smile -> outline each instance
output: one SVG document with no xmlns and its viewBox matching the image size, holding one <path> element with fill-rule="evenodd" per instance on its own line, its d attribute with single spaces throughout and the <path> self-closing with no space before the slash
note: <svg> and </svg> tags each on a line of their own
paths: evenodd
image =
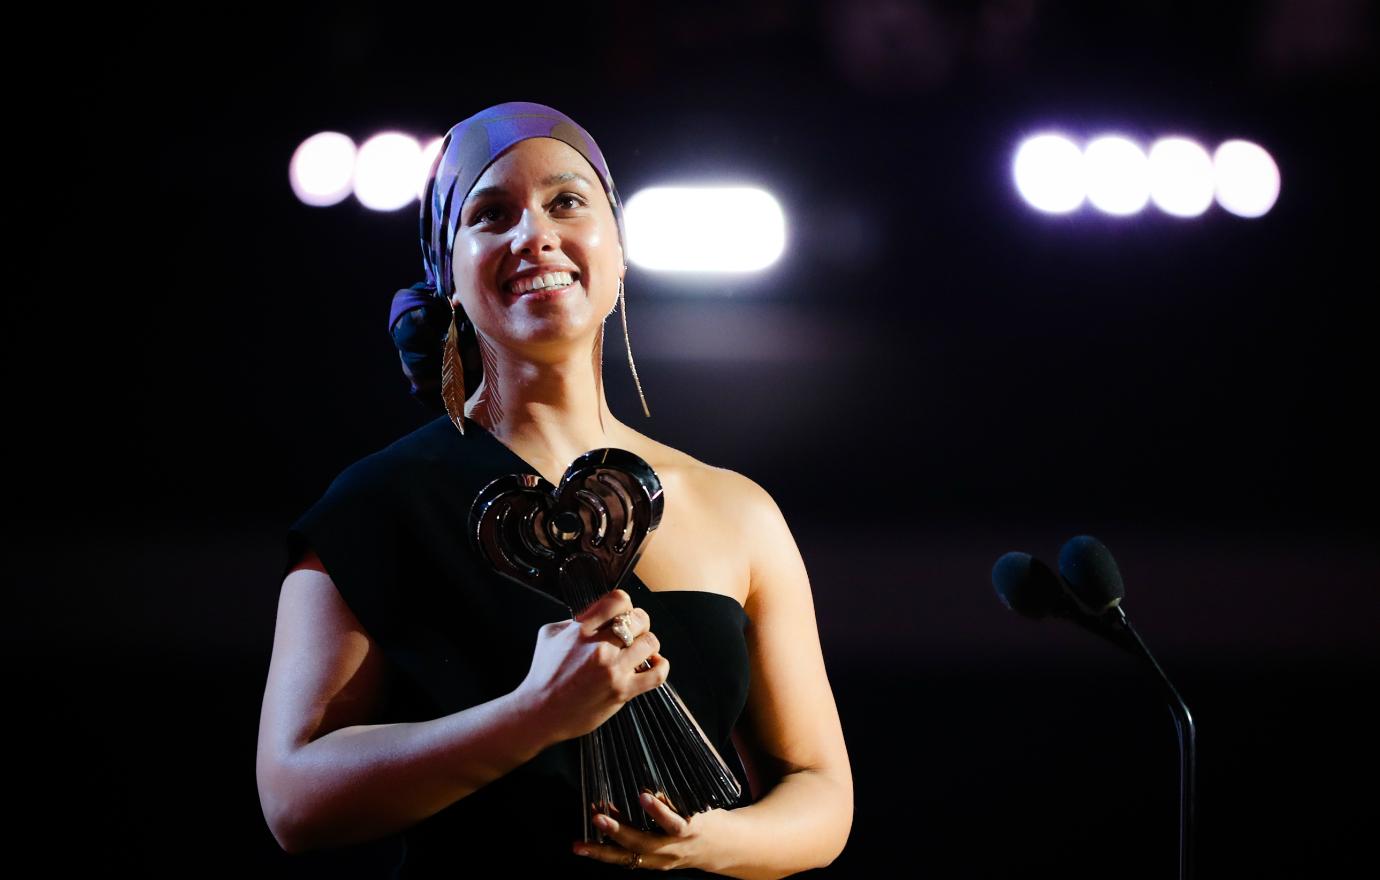
<svg viewBox="0 0 1380 880">
<path fill-rule="evenodd" d="M 558 271 L 541 275 L 531 276 L 519 279 L 509 284 L 509 292 L 516 296 L 531 292 L 546 291 L 553 291 L 573 285 L 575 278 L 572 273 Z"/>
</svg>

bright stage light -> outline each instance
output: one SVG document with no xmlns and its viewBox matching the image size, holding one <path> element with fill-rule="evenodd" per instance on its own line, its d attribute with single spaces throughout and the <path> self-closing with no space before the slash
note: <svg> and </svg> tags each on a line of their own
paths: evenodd
<svg viewBox="0 0 1380 880">
<path fill-rule="evenodd" d="M 422 198 L 428 176 L 432 165 L 441 149 L 444 139 L 443 137 L 436 137 L 422 150 L 418 161 L 417 180 L 415 195 L 418 200 Z"/>
<path fill-rule="evenodd" d="M 373 136 L 361 146 L 356 157 L 354 172 L 354 192 L 357 199 L 365 206 L 374 210 L 389 211 L 401 208 L 418 197 L 417 170 L 421 165 L 422 150 L 416 139 L 402 133 L 388 132 Z"/>
<path fill-rule="evenodd" d="M 1178 217 L 1195 217 L 1204 213 L 1212 204 L 1214 193 L 1213 160 L 1202 146 L 1191 140 L 1180 137 L 1166 137 L 1157 141 L 1149 151 L 1150 197 L 1161 210 Z"/>
<path fill-rule="evenodd" d="M 641 190 L 628 199 L 624 208 L 629 260 L 644 268 L 661 271 L 692 272 L 748 272 L 760 270 L 777 261 L 785 247 L 785 217 L 777 200 L 764 190 L 750 187 L 714 186 L 661 186 Z"/>
<path fill-rule="evenodd" d="M 1084 157 L 1088 201 L 1105 213 L 1121 216 L 1133 214 L 1143 209 L 1149 200 L 1150 192 L 1149 170 L 1147 157 L 1138 146 L 1126 138 L 1115 136 L 1104 136 L 1095 139 L 1086 146 Z"/>
<path fill-rule="evenodd" d="M 1073 211 L 1081 205 L 1086 195 L 1083 154 L 1072 141 L 1058 134 L 1046 134 L 1032 137 L 1024 141 L 1018 149 L 1013 164 L 1013 175 L 1016 187 L 1024 199 L 1033 207 L 1043 212 L 1059 214 Z"/>
<path fill-rule="evenodd" d="M 351 179 L 356 157 L 356 148 L 352 139 L 341 133 L 328 131 L 316 134 L 303 141 L 294 151 L 289 164 L 289 183 L 294 193 L 302 203 L 313 206 L 328 206 L 336 204 L 348 197 L 352 187 Z"/>
<path fill-rule="evenodd" d="M 1229 140 L 1219 146 L 1213 157 L 1217 203 L 1227 211 L 1245 218 L 1257 218 L 1268 212 L 1276 202 L 1280 189 L 1280 175 L 1278 167 L 1268 152 L 1257 144 L 1242 140 Z"/>
</svg>

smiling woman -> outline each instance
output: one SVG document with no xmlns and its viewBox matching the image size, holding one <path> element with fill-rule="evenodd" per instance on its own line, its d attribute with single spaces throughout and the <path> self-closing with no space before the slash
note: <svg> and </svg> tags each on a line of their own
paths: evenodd
<svg viewBox="0 0 1380 880">
<path fill-rule="evenodd" d="M 289 530 L 276 632 L 260 723 L 257 774 L 264 815 L 280 846 L 292 853 L 391 839 L 399 846 L 394 877 L 450 876 L 494 868 L 520 876 L 609 876 L 631 866 L 698 877 L 769 878 L 829 864 L 843 850 L 852 822 L 852 784 L 848 758 L 820 647 L 808 576 L 780 509 L 756 482 L 655 441 L 614 418 L 604 397 L 602 369 L 603 323 L 626 294 L 622 207 L 602 154 L 583 130 L 560 112 L 540 104 L 510 103 L 489 108 L 451 129 L 431 170 L 420 215 L 426 281 L 398 293 L 389 323 L 415 394 L 445 414 L 346 468 Z M 572 619 L 563 603 L 506 582 L 477 559 L 465 538 L 470 502 L 491 479 L 511 473 L 536 473 L 557 484 L 569 463 L 589 449 L 628 449 L 652 466 L 664 487 L 662 521 L 622 585 Z M 653 834 L 616 820 L 600 826 L 605 843 L 583 843 L 578 738 L 600 726 L 633 698 L 670 681 L 740 783 L 744 795 L 730 806 L 682 816 L 654 798 L 640 805 L 655 824 Z"/>
</svg>

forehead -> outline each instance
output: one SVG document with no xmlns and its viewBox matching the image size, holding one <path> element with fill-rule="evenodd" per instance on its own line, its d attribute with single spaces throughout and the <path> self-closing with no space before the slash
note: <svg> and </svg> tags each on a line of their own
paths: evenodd
<svg viewBox="0 0 1380 880">
<path fill-rule="evenodd" d="M 596 190 L 601 188 L 593 168 L 581 154 L 563 141 L 547 137 L 535 137 L 520 141 L 508 148 L 484 170 L 467 197 L 469 201 L 498 190 L 511 191 L 546 187 L 564 183 Z"/>
</svg>

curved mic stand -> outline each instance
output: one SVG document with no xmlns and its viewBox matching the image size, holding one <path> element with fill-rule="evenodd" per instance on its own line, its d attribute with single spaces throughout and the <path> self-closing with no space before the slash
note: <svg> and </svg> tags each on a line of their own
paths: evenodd
<svg viewBox="0 0 1380 880">
<path fill-rule="evenodd" d="M 1118 603 L 1099 617 L 1097 622 L 1106 627 L 1104 634 L 1122 648 L 1137 656 L 1149 669 L 1160 686 L 1173 716 L 1179 741 L 1180 765 L 1180 845 L 1179 878 L 1188 880 L 1191 876 L 1195 803 L 1195 728 L 1187 706 L 1162 669 L 1132 626 L 1125 612 Z"/>
<path fill-rule="evenodd" d="M 599 598 L 618 587 L 637 562 L 652 531 L 659 525 L 664 504 L 660 479 L 644 460 L 625 449 L 605 448 L 588 451 L 571 464 L 556 487 L 537 474 L 513 474 L 496 478 L 479 491 L 471 507 L 469 536 L 474 550 L 502 577 L 565 603 L 573 618 Z M 645 832 L 660 832 L 660 826 L 642 809 L 639 794 L 651 793 L 684 818 L 717 807 L 730 807 L 741 796 L 741 786 L 669 681 L 633 698 L 599 728 L 580 737 L 583 840 L 604 843 L 607 838 L 592 825 L 593 813 L 606 813 Z"/>
</svg>

